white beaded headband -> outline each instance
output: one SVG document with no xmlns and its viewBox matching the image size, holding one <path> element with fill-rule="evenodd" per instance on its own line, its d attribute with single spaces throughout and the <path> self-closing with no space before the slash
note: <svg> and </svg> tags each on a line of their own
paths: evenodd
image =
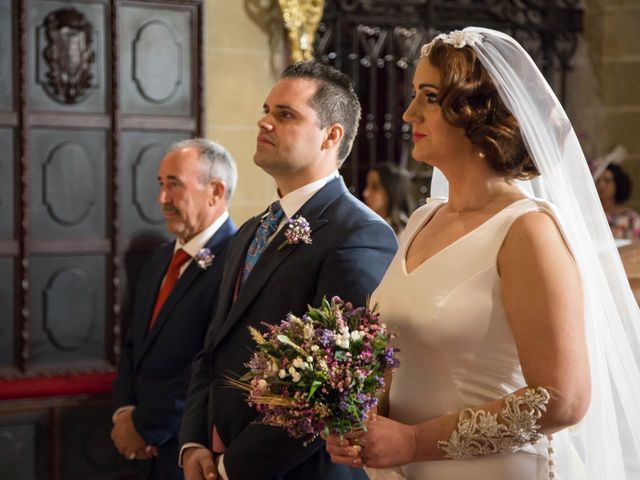
<svg viewBox="0 0 640 480">
<path fill-rule="evenodd" d="M 451 32 L 440 34 L 434 38 L 431 42 L 423 46 L 421 50 L 421 57 L 428 56 L 431 48 L 434 43 L 439 40 L 444 43 L 452 45 L 455 48 L 462 48 L 466 46 L 473 46 L 483 41 L 484 37 L 478 32 L 456 30 Z"/>
</svg>

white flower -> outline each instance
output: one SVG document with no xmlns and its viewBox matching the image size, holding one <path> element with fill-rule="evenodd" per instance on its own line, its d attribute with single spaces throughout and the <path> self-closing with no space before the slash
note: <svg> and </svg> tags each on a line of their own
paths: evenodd
<svg viewBox="0 0 640 480">
<path fill-rule="evenodd" d="M 278 248 L 278 250 L 282 250 L 287 244 L 294 245 L 301 243 L 312 244 L 311 235 L 312 231 L 308 222 L 305 218 L 299 215 L 296 219 L 291 218 L 287 220 L 284 232 L 286 239 Z"/>
<path fill-rule="evenodd" d="M 298 373 L 297 372 L 297 371 L 293 366 L 288 369 L 289 374 L 293 375 Z"/>
<path fill-rule="evenodd" d="M 311 351 L 314 352 L 315 352 L 319 350 L 319 346 L 314 344 L 313 346 L 312 344 Z"/>
<path fill-rule="evenodd" d="M 283 379 L 287 376 L 287 372 L 283 369 L 280 369 L 279 374 L 278 374 L 281 379 Z"/>
<path fill-rule="evenodd" d="M 314 331 L 313 325 L 309 323 L 306 323 L 303 329 L 303 334 L 304 338 L 308 339 L 309 338 L 313 335 Z"/>
<path fill-rule="evenodd" d="M 292 380 L 294 383 L 298 383 L 301 379 L 301 375 L 297 372 L 296 371 L 293 375 L 292 373 Z"/>
<path fill-rule="evenodd" d="M 301 357 L 297 357 L 293 362 L 293 366 L 298 369 L 304 369 L 309 367 L 308 363 L 304 361 Z"/>
<path fill-rule="evenodd" d="M 335 337 L 335 341 L 336 345 L 342 348 L 347 349 L 349 348 L 350 342 L 350 336 L 347 328 L 347 330 L 345 333 L 341 334 L 336 334 Z"/>
<path fill-rule="evenodd" d="M 257 385 L 260 390 L 265 390 L 268 386 L 268 382 L 264 379 L 260 379 L 259 381 L 258 379 Z"/>
<path fill-rule="evenodd" d="M 445 34 L 439 34 L 436 38 L 447 44 L 449 44 L 457 48 L 462 48 L 466 46 L 473 46 L 477 44 L 482 42 L 485 38 L 479 33 L 477 32 L 456 30 Z"/>
<path fill-rule="evenodd" d="M 198 251 L 194 257 L 194 259 L 197 264 L 199 268 L 205 270 L 211 266 L 215 255 L 211 253 L 210 249 L 206 248 L 203 248 Z"/>
<path fill-rule="evenodd" d="M 306 360 L 307 360 L 307 362 L 311 363 L 313 362 L 313 358 L 312 356 L 308 356 Z"/>
<path fill-rule="evenodd" d="M 352 331 L 351 334 L 351 340 L 356 341 L 360 340 L 365 336 L 364 332 L 360 331 Z"/>
</svg>

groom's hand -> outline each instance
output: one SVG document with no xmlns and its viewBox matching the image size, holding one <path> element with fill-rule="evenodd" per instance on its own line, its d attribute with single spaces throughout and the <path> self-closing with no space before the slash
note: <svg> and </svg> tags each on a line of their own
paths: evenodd
<svg viewBox="0 0 640 480">
<path fill-rule="evenodd" d="M 213 452 L 205 448 L 192 447 L 185 449 L 183 456 L 183 470 L 185 480 L 216 480 L 219 478 L 216 466 Z"/>
</svg>

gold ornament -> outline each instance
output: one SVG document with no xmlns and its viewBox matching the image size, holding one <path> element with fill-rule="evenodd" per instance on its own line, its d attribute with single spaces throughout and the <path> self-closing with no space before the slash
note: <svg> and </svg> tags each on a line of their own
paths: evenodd
<svg viewBox="0 0 640 480">
<path fill-rule="evenodd" d="M 278 0 L 284 24 L 288 34 L 291 51 L 290 60 L 293 62 L 304 61 L 313 59 L 313 45 L 316 31 L 322 18 L 324 5 L 324 0 Z"/>
</svg>

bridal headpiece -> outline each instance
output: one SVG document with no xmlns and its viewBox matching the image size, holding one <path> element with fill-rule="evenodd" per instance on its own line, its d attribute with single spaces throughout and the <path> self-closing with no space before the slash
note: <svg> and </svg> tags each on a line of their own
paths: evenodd
<svg viewBox="0 0 640 480">
<path fill-rule="evenodd" d="M 429 43 L 423 46 L 421 50 L 421 56 L 426 56 L 428 55 L 432 45 L 439 40 L 456 48 L 462 48 L 466 46 L 472 47 L 479 43 L 481 43 L 484 39 L 483 35 L 477 32 L 463 30 L 465 31 L 456 30 L 448 33 L 443 33 L 437 36 Z"/>
</svg>

